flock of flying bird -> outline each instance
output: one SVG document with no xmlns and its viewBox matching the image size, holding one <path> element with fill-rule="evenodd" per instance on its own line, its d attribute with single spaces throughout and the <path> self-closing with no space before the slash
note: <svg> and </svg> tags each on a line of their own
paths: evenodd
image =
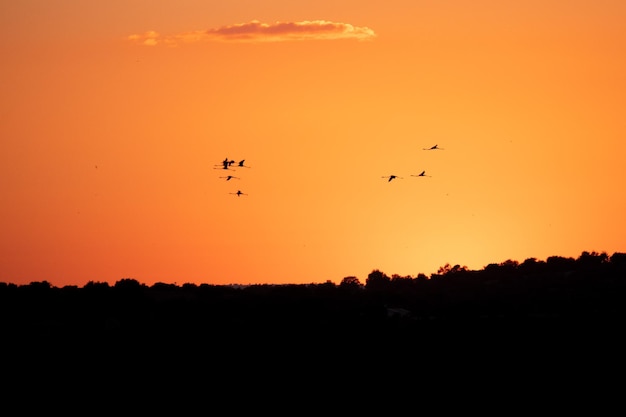
<svg viewBox="0 0 626 417">
<path fill-rule="evenodd" d="M 234 165 L 236 161 L 231 159 L 225 158 L 221 164 L 216 165 L 216 169 L 218 169 L 234 171 L 234 169 L 230 167 Z M 228 175 L 218 177 L 229 181 L 233 179 L 241 179 L 233 175 L 228 174 Z M 242 168 L 249 168 L 249 166 L 245 165 L 245 159 L 239 161 L 235 167 Z M 233 194 L 238 196 L 244 195 L 248 195 L 240 190 L 237 190 L 237 192 L 232 192 L 228 194 Z"/>
<path fill-rule="evenodd" d="M 236 161 L 231 159 L 225 158 L 221 164 L 216 165 L 216 169 L 220 169 L 228 171 L 234 171 L 233 165 L 238 168 L 249 168 L 249 166 L 245 165 L 245 159 L 240 161 L 235 165 Z M 395 179 L 403 179 L 403 177 L 402 177 L 393 174 L 385 176 L 381 177 L 386 179 L 390 182 Z M 234 179 L 241 179 L 241 178 L 230 174 L 223 176 L 218 177 L 224 179 L 227 181 Z M 411 176 L 416 177 L 430 177 L 430 175 L 427 175 L 425 169 L 421 173 L 417 174 L 411 174 Z M 435 145 L 428 148 L 423 148 L 423 150 L 442 150 L 444 149 L 439 147 L 436 143 Z M 228 194 L 232 194 L 237 195 L 237 197 L 248 194 L 242 192 L 241 190 L 237 190 L 237 192 L 232 192 Z"/>
<path fill-rule="evenodd" d="M 402 179 L 404 178 L 393 174 L 391 175 L 381 177 L 384 178 L 388 179 L 388 183 L 395 179 L 398 178 L 398 179 Z M 411 176 L 416 177 L 430 177 L 430 175 L 427 175 L 425 170 L 418 174 L 411 174 Z M 423 148 L 423 150 L 443 150 L 443 148 L 438 147 L 437 143 L 435 145 L 428 148 Z"/>
</svg>

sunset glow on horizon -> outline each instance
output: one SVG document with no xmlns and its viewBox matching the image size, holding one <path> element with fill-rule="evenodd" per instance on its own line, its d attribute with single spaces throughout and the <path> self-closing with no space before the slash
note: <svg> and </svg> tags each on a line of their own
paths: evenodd
<svg viewBox="0 0 626 417">
<path fill-rule="evenodd" d="M 58 287 L 133 278 L 142 283 L 270 284 L 339 282 L 346 276 L 356 276 L 363 284 L 372 269 L 403 276 L 430 275 L 447 263 L 479 270 L 490 263 L 556 256 L 577 257 L 583 252 L 626 252 L 626 163 L 626 77 L 626 3 L 617 1 L 573 2 L 554 0 L 520 2 L 440 0 L 354 2 L 322 0 L 304 4 L 282 0 L 164 1 L 156 5 L 146 0 L 100 2 L 31 0 L 16 2 L 0 0 L 1 109 L 0 137 L 0 282 L 23 284 L 45 280 Z"/>
</svg>

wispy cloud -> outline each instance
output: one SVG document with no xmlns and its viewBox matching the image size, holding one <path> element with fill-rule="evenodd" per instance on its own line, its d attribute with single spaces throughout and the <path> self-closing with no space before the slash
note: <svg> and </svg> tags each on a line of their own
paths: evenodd
<svg viewBox="0 0 626 417">
<path fill-rule="evenodd" d="M 359 27 L 349 24 L 322 20 L 291 22 L 279 22 L 268 24 L 254 20 L 247 23 L 235 24 L 207 30 L 187 32 L 173 35 L 161 35 L 157 32 L 151 31 L 140 34 L 129 35 L 129 40 L 148 46 L 165 45 L 173 46 L 184 43 L 215 41 L 263 42 L 346 39 L 365 40 L 372 40 L 376 35 L 374 31 L 366 27 Z"/>
</svg>

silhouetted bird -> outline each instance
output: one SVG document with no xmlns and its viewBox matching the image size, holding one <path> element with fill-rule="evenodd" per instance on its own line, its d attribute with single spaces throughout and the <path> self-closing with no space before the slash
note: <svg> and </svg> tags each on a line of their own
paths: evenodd
<svg viewBox="0 0 626 417">
<path fill-rule="evenodd" d="M 418 177 L 430 177 L 430 176 L 425 174 L 425 171 L 422 171 L 420 174 L 416 175 L 411 174 L 411 176 Z"/>
<path fill-rule="evenodd" d="M 235 193 L 231 193 L 229 194 L 234 194 L 238 196 L 238 197 L 242 195 L 248 195 L 244 193 L 239 190 Z"/>
<path fill-rule="evenodd" d="M 214 167 L 214 169 L 229 170 L 234 171 L 234 169 L 230 168 L 231 167 L 227 164 L 225 165 L 224 165 L 220 167 L 218 166 Z"/>
<path fill-rule="evenodd" d="M 234 160 L 230 160 L 227 158 L 225 158 L 222 162 L 221 164 L 215 166 L 218 167 L 222 167 L 220 168 L 214 168 L 217 169 L 229 169 L 231 165 L 235 163 L 235 161 Z"/>
<path fill-rule="evenodd" d="M 221 176 L 218 178 L 225 178 L 227 182 L 228 181 L 232 179 L 240 179 L 239 177 L 231 176 L 233 175 L 229 175 L 227 176 Z"/>
<path fill-rule="evenodd" d="M 437 144 L 429 148 L 423 148 L 423 150 L 443 150 L 443 148 L 439 148 Z"/>
<path fill-rule="evenodd" d="M 242 161 L 239 161 L 237 166 L 240 167 L 244 167 L 249 168 L 249 166 L 244 165 L 245 160 L 240 160 Z"/>
<path fill-rule="evenodd" d="M 387 176 L 380 177 L 382 178 L 388 178 L 388 182 L 392 181 L 392 180 L 397 178 L 401 179 L 404 177 L 399 177 L 395 175 L 391 175 Z"/>
</svg>

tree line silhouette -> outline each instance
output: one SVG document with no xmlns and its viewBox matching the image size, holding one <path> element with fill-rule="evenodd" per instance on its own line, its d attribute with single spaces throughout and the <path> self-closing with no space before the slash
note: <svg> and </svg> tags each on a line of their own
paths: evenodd
<svg viewBox="0 0 626 417">
<path fill-rule="evenodd" d="M 145 398 L 136 391 L 145 386 L 163 395 L 184 386 L 183 391 L 201 386 L 208 392 L 247 393 L 278 386 L 292 391 L 319 384 L 350 387 L 364 385 L 397 392 L 395 380 L 409 387 L 479 389 L 505 390 L 527 379 L 530 386 L 551 392 L 556 387 L 614 380 L 603 375 L 609 370 L 618 376 L 625 346 L 622 335 L 626 314 L 626 253 L 583 252 L 577 259 L 553 256 L 543 261 L 532 258 L 520 262 L 509 260 L 473 271 L 464 266 L 447 264 L 429 276 L 390 276 L 379 270 L 372 270 L 363 283 L 355 276 L 344 277 L 339 283 L 229 285 L 156 283 L 149 286 L 127 277 L 112 284 L 92 281 L 83 286 L 55 287 L 45 280 L 23 285 L 0 282 L 0 352 L 5 360 L 5 378 L 17 392 L 28 392 L 33 396 L 58 391 L 62 398 L 70 388 L 91 395 L 108 391 L 107 403 L 124 391 L 124 398 Z"/>
<path fill-rule="evenodd" d="M 512 260 L 486 266 L 480 270 L 470 270 L 465 266 L 445 264 L 435 274 L 411 276 L 389 275 L 374 269 L 363 283 L 355 276 L 344 277 L 338 285 L 332 282 L 301 284 L 212 285 L 187 283 L 182 285 L 159 283 L 148 286 L 128 277 L 110 285 L 105 282 L 90 282 L 81 288 L 74 286 L 55 287 L 46 281 L 32 282 L 26 286 L 0 282 L 0 309 L 4 331 L 46 335 L 61 334 L 135 334 L 166 331 L 181 332 L 185 329 L 209 329 L 214 332 L 251 331 L 342 331 L 368 331 L 394 328 L 409 331 L 441 325 L 457 325 L 553 323 L 577 324 L 614 322 L 626 318 L 626 253 L 613 253 L 583 252 L 577 259 L 551 255 L 544 261 L 530 258 L 520 263 Z"/>
</svg>

